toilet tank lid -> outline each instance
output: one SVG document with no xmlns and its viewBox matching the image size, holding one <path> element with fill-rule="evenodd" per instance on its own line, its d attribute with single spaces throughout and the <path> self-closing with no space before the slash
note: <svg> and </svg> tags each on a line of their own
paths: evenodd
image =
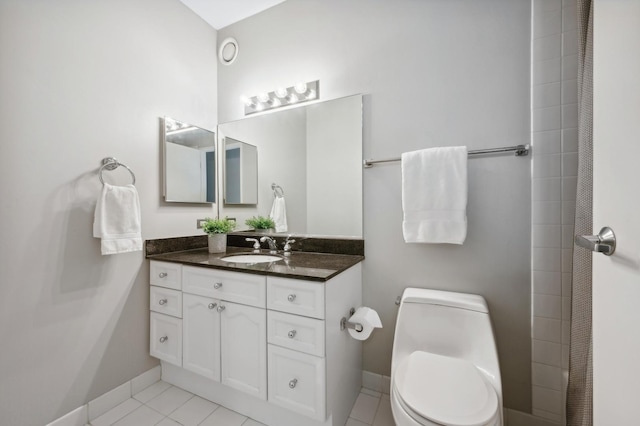
<svg viewBox="0 0 640 426">
<path fill-rule="evenodd" d="M 403 293 L 402 299 L 402 303 L 418 303 L 447 306 L 465 309 L 484 313 L 488 313 L 488 307 L 484 298 L 479 295 L 463 293 L 435 290 L 418 288 L 406 288 Z"/>
</svg>

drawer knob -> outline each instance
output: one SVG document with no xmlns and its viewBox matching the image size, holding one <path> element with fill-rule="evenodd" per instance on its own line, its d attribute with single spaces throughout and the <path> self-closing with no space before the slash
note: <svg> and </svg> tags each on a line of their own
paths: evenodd
<svg viewBox="0 0 640 426">
<path fill-rule="evenodd" d="M 216 282 L 214 285 L 214 289 L 219 289 L 221 288 L 223 284 L 220 282 Z"/>
<path fill-rule="evenodd" d="M 159 277 L 162 278 L 168 277 L 166 276 L 169 275 L 165 272 L 161 272 L 160 274 L 159 272 Z"/>
<path fill-rule="evenodd" d="M 215 303 L 210 303 L 208 306 L 209 309 L 215 309 L 217 306 L 217 304 Z"/>
<path fill-rule="evenodd" d="M 163 305 L 167 304 L 167 299 L 161 299 L 158 301 L 159 305 Z"/>
<path fill-rule="evenodd" d="M 297 330 L 292 330 L 288 332 L 288 337 L 290 338 L 294 338 L 297 332 L 295 331 Z"/>
<path fill-rule="evenodd" d="M 292 389 L 296 387 L 298 380 L 296 379 L 291 379 L 293 380 L 289 381 L 289 387 Z"/>
<path fill-rule="evenodd" d="M 220 312 L 224 311 L 226 308 L 225 306 L 221 305 L 217 307 L 217 311 Z"/>
<path fill-rule="evenodd" d="M 290 294 L 287 296 L 287 300 L 290 302 L 292 302 L 296 299 L 296 295 L 294 294 Z"/>
<path fill-rule="evenodd" d="M 167 335 L 162 337 L 158 340 L 162 343 L 166 342 L 168 339 Z"/>
</svg>

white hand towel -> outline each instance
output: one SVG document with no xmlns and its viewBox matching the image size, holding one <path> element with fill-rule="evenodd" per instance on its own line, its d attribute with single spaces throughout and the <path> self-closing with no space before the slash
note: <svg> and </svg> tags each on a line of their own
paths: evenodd
<svg viewBox="0 0 640 426">
<path fill-rule="evenodd" d="M 466 238 L 467 224 L 466 216 L 467 194 L 467 147 L 434 148 L 410 152 L 402 154 L 402 199 L 404 216 L 403 225 L 403 234 L 406 243 L 439 243 L 462 244 Z"/>
<path fill-rule="evenodd" d="M 272 207 L 271 212 L 269 216 L 275 223 L 276 228 L 275 229 L 276 232 L 287 232 L 288 229 L 286 213 L 286 205 L 284 197 L 275 197 Z"/>
<path fill-rule="evenodd" d="M 121 186 L 114 186 L 105 183 L 97 203 L 94 217 L 93 236 L 101 239 L 101 253 L 105 255 L 138 251 L 142 250 L 140 207 L 137 190 L 133 185 Z"/>
</svg>

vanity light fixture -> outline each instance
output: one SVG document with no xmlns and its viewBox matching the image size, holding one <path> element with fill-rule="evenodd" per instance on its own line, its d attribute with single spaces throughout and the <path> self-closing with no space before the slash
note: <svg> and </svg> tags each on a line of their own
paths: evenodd
<svg viewBox="0 0 640 426">
<path fill-rule="evenodd" d="M 249 115 L 255 113 L 305 102 L 317 99 L 319 91 L 319 80 L 309 82 L 300 82 L 290 87 L 280 87 L 268 93 L 264 92 L 252 97 L 242 96 L 241 99 L 244 105 L 244 111 L 245 115 Z"/>
</svg>

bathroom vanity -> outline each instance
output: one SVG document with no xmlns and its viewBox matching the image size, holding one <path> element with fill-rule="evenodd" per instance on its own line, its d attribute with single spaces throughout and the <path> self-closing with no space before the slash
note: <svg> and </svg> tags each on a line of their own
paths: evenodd
<svg viewBox="0 0 640 426">
<path fill-rule="evenodd" d="M 220 260 L 231 253 L 251 252 L 251 249 L 230 246 L 226 254 L 209 254 L 205 248 L 147 255 L 150 260 L 150 355 L 161 359 L 163 380 L 271 426 L 344 426 L 361 386 L 361 342 L 352 339 L 340 325 L 341 319 L 349 316 L 349 309 L 361 306 L 362 284 L 361 261 L 364 256 L 318 253 L 296 252 L 275 262 L 255 263 L 237 263 Z"/>
</svg>

